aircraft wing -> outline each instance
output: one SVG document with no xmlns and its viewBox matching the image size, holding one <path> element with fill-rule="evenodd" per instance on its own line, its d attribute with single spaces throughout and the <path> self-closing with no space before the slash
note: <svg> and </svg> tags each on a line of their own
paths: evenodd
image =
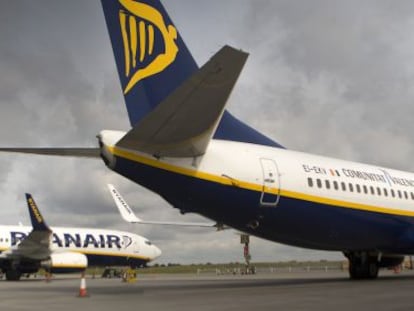
<svg viewBox="0 0 414 311">
<path fill-rule="evenodd" d="M 135 126 L 117 143 L 118 147 L 142 151 L 158 157 L 164 156 L 173 157 L 192 157 L 204 154 L 210 140 L 223 114 L 227 100 L 249 55 L 226 45 L 218 52 L 201 68 L 190 77 Z"/>
<path fill-rule="evenodd" d="M 7 147 L 5 148 L 0 148 L 0 152 L 8 152 L 23 153 L 34 154 L 45 155 L 62 156 L 77 157 L 100 158 L 100 148 L 70 148 L 72 147 L 64 148 L 15 148 Z"/>
<path fill-rule="evenodd" d="M 210 223 L 202 222 L 204 223 L 190 222 L 176 222 L 154 221 L 146 221 L 141 219 L 137 217 L 127 203 L 113 185 L 109 184 L 108 183 L 108 187 L 112 196 L 121 215 L 124 220 L 130 223 L 146 224 L 155 225 L 179 226 L 194 227 L 202 227 L 217 228 L 217 230 L 221 230 L 229 228 L 223 225 L 214 223 Z"/>
<path fill-rule="evenodd" d="M 50 242 L 52 231 L 46 224 L 34 200 L 30 194 L 26 194 L 26 199 L 28 206 L 33 229 L 26 238 L 16 245 L 0 254 L 0 258 L 5 259 L 5 258 L 9 259 L 26 258 L 36 260 L 40 260 L 48 258 L 51 253 L 50 246 Z"/>
</svg>

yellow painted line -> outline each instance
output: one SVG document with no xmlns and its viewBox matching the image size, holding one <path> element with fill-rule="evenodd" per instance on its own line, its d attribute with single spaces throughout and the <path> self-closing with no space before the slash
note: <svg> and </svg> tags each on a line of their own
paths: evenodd
<svg viewBox="0 0 414 311">
<path fill-rule="evenodd" d="M 148 39 L 149 43 L 148 48 L 148 54 L 152 56 L 154 44 L 154 29 L 152 25 L 148 25 Z"/>
<path fill-rule="evenodd" d="M 125 76 L 128 77 L 130 72 L 130 54 L 129 41 L 126 29 L 126 14 L 122 11 L 119 12 L 119 17 L 121 30 L 123 41 L 124 48 L 125 66 Z"/>
<path fill-rule="evenodd" d="M 140 36 L 139 34 L 140 42 L 140 62 L 142 63 L 144 60 L 145 55 L 146 51 L 146 26 L 144 22 L 140 20 L 139 25 L 139 30 Z"/>
<path fill-rule="evenodd" d="M 226 185 L 233 185 L 230 179 L 225 177 L 181 167 L 175 165 L 164 163 L 154 159 L 139 155 L 129 151 L 115 147 L 109 147 L 109 151 L 113 154 L 120 157 L 136 162 L 172 172 L 196 178 L 214 182 Z M 414 211 L 407 211 L 398 209 L 394 209 L 340 200 L 317 196 L 281 189 L 280 192 L 280 196 L 296 199 L 338 207 L 388 214 L 402 216 L 414 216 Z M 235 180 L 238 188 L 255 191 L 262 192 L 263 185 L 251 183 L 239 180 Z M 273 192 L 277 193 L 277 189 L 272 188 Z"/>
</svg>

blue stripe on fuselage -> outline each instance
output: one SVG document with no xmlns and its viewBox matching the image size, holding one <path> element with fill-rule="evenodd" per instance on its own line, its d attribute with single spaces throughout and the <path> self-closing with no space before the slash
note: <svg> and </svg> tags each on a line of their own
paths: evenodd
<svg viewBox="0 0 414 311">
<path fill-rule="evenodd" d="M 105 255 L 93 254 L 84 254 L 87 256 L 88 260 L 88 265 L 89 267 L 98 266 L 131 266 L 138 267 L 144 265 L 148 262 L 148 260 L 137 258 L 133 258 L 125 256 L 110 256 L 106 254 Z"/>
<path fill-rule="evenodd" d="M 123 256 L 114 256 L 94 254 L 85 254 L 88 259 L 88 267 L 102 267 L 109 266 L 107 267 L 122 266 L 138 267 L 145 266 L 147 262 L 148 264 L 148 260 Z M 64 273 L 77 272 L 83 270 L 83 268 L 65 268 L 52 268 L 51 271 L 53 273 Z"/>
<path fill-rule="evenodd" d="M 116 157 L 116 166 L 114 170 L 122 175 L 159 194 L 175 207 L 187 212 L 193 212 L 198 213 L 216 221 L 224 223 L 239 230 L 273 241 L 302 247 L 325 250 L 380 250 L 385 252 L 402 253 L 408 254 L 414 252 L 414 234 L 407 227 L 414 225 L 414 217 L 387 214 L 340 207 L 308 201 L 296 198 L 281 197 L 277 207 L 260 207 L 260 200 L 261 192 L 250 190 L 184 175 L 153 167 L 120 157 Z M 255 220 L 259 221 L 259 226 L 255 229 L 248 228 L 247 224 Z"/>
</svg>

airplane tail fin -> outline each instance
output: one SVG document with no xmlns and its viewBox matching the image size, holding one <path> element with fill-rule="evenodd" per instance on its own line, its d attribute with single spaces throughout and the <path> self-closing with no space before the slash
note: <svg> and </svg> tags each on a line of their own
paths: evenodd
<svg viewBox="0 0 414 311">
<path fill-rule="evenodd" d="M 127 107 L 131 126 L 134 126 L 198 69 L 197 65 L 163 6 L 158 0 L 142 0 L 138 1 L 132 0 L 101 0 L 107 25 L 111 40 L 119 76 Z"/>
<path fill-rule="evenodd" d="M 147 115 L 172 94 L 176 90 L 196 74 L 199 68 L 177 29 L 172 22 L 164 7 L 159 0 L 101 0 L 107 26 L 110 37 L 131 126 L 135 127 Z M 227 111 L 224 111 L 215 130 L 213 138 L 259 144 L 283 148 L 281 145 L 262 134 L 236 118 Z"/>
<path fill-rule="evenodd" d="M 31 194 L 26 193 L 26 200 L 28 207 L 31 221 L 32 225 L 34 231 L 51 231 L 51 230 L 47 225 L 36 204 Z"/>
</svg>

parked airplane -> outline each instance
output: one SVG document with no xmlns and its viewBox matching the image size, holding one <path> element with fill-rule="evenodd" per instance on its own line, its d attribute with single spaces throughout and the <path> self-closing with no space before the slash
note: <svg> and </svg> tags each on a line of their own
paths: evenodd
<svg viewBox="0 0 414 311">
<path fill-rule="evenodd" d="M 132 128 L 129 132 L 104 130 L 98 134 L 99 148 L 88 149 L 6 148 L 1 150 L 46 154 L 100 157 L 110 169 L 159 194 L 173 206 L 184 212 L 194 212 L 247 233 L 273 241 L 308 248 L 343 252 L 350 262 L 349 269 L 351 278 L 377 278 L 379 267 L 389 267 L 401 263 L 404 254 L 414 254 L 414 174 L 363 164 L 287 150 L 279 144 L 233 117 L 224 107 L 248 56 L 242 51 L 226 46 L 219 51 L 200 69 L 197 65 L 161 3 L 157 0 L 101 0 Z"/>
<path fill-rule="evenodd" d="M 133 233 L 111 230 L 80 228 L 65 228 L 61 227 L 49 228 L 39 210 L 34 200 L 30 194 L 26 194 L 26 198 L 33 228 L 21 226 L 0 226 L 0 268 L 5 275 L 7 280 L 19 280 L 22 274 L 36 273 L 41 268 L 57 273 L 83 270 L 88 266 L 126 266 L 137 267 L 145 264 L 161 255 L 161 251 L 147 239 Z"/>
</svg>

